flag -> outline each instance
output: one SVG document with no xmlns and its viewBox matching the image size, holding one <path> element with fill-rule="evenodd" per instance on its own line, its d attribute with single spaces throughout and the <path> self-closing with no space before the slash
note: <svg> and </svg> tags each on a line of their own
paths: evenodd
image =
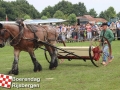
<svg viewBox="0 0 120 90">
<path fill-rule="evenodd" d="M 8 21 L 8 17 L 6 13 L 6 21 Z"/>
<path fill-rule="evenodd" d="M 3 87 L 7 88 L 11 88 L 12 78 L 12 76 L 1 74 L 0 75 L 0 86 Z"/>
</svg>

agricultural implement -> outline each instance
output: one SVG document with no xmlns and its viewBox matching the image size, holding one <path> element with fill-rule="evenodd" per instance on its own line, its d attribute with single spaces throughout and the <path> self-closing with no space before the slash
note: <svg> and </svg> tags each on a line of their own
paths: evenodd
<svg viewBox="0 0 120 90">
<path fill-rule="evenodd" d="M 75 47 L 71 47 L 67 46 L 57 47 L 45 42 L 41 42 L 57 49 L 57 55 L 58 59 L 68 59 L 69 61 L 77 59 L 80 60 L 80 59 L 85 61 L 90 60 L 91 60 L 92 64 L 97 67 L 100 66 L 102 61 L 100 59 L 104 53 L 103 51 L 102 53 L 102 50 L 104 46 L 105 44 L 106 46 L 106 44 L 102 42 L 105 41 L 107 41 L 107 45 L 108 45 L 109 49 L 108 48 L 109 56 L 107 57 L 111 56 L 111 46 L 108 40 L 104 37 L 96 36 L 98 37 L 93 38 L 92 41 L 91 41 L 89 46 L 85 47 L 86 46 L 80 47 L 82 46 L 77 47 L 79 46 Z M 45 56 L 46 60 L 50 63 L 50 59 L 48 55 L 48 51 L 44 49 L 45 50 L 44 54 L 45 52 Z M 101 39 L 102 41 L 100 41 Z"/>
</svg>

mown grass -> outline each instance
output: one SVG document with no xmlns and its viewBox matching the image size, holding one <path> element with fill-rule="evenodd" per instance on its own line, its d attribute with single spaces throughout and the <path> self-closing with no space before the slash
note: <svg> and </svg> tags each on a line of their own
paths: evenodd
<svg viewBox="0 0 120 90">
<path fill-rule="evenodd" d="M 61 64 L 60 63 L 56 70 L 50 70 L 48 69 L 49 65 L 45 59 L 43 51 L 39 49 L 35 51 L 36 56 L 38 60 L 41 64 L 43 68 L 43 71 L 35 73 L 33 71 L 33 65 L 28 53 L 24 52 L 21 52 L 20 56 L 19 65 L 19 75 L 13 77 L 27 78 L 31 78 L 33 77 L 37 78 L 41 78 L 40 87 L 41 88 L 34 88 L 34 90 L 120 90 L 120 85 L 119 87 L 120 79 L 120 71 L 119 73 L 120 67 L 120 48 L 119 50 L 120 45 L 120 41 L 113 41 L 112 45 L 113 53 L 113 54 L 115 57 L 112 63 L 109 63 L 109 65 L 105 66 L 96 67 L 92 65 L 93 64 L 89 61 L 85 62 L 81 60 L 74 60 L 70 61 L 66 60 Z M 0 51 L 0 73 L 3 74 L 7 74 L 8 72 L 11 68 L 13 60 L 13 48 L 9 46 L 4 47 L 6 48 L 1 48 Z M 89 46 L 89 42 L 81 42 L 79 43 L 67 43 L 67 46 Z M 19 90 L 31 90 L 28 88 L 21 88 Z M 33 82 L 21 82 L 24 83 L 32 83 L 37 84 L 39 83 Z M 0 90 L 7 90 L 7 89 L 0 87 Z M 11 90 L 17 90 L 16 88 L 11 88 Z M 60 43 L 59 45 L 61 46 Z M 16 83 L 18 83 L 17 81 Z"/>
</svg>

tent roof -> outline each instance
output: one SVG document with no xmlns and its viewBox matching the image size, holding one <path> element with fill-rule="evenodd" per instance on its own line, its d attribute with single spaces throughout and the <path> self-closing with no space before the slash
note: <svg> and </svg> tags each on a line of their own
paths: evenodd
<svg viewBox="0 0 120 90">
<path fill-rule="evenodd" d="M 67 21 L 68 20 L 59 19 L 55 18 L 51 18 L 49 19 L 44 20 L 38 19 L 28 19 L 23 22 L 26 24 L 40 24 L 53 23 L 59 23 Z M 16 21 L 0 21 L 0 23 L 9 24 L 16 24 Z"/>
<path fill-rule="evenodd" d="M 30 24 L 38 24 L 51 23 L 56 23 L 65 22 L 66 20 L 54 18 L 50 18 L 50 19 L 43 20 L 39 19 L 27 20 L 24 21 L 25 23 Z"/>
</svg>

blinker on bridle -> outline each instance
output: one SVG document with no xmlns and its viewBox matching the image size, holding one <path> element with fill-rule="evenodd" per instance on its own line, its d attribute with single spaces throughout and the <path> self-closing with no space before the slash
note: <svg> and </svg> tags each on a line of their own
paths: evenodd
<svg viewBox="0 0 120 90">
<path fill-rule="evenodd" d="M 7 33 L 7 30 L 5 29 L 2 30 L 0 30 L 0 35 L 3 37 L 6 31 Z M 4 43 L 5 39 L 4 38 L 0 38 Z"/>
<path fill-rule="evenodd" d="M 4 36 L 5 32 L 7 32 L 7 30 L 5 28 L 4 30 L 0 30 L 0 35 L 3 36 Z"/>
</svg>

